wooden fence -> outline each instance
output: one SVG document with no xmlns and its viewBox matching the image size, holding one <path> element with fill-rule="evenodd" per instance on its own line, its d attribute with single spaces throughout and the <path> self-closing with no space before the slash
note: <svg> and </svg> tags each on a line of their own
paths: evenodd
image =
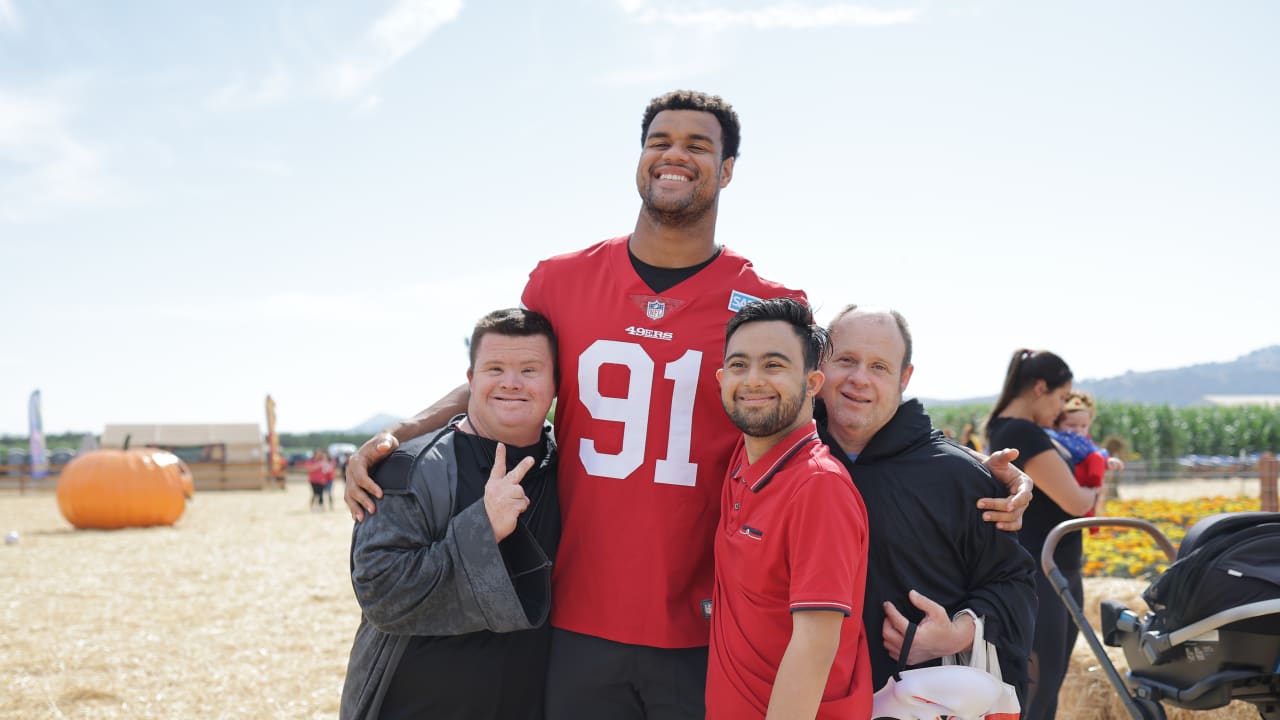
<svg viewBox="0 0 1280 720">
<path fill-rule="evenodd" d="M 187 464 L 192 474 L 196 491 L 244 489 L 261 489 L 277 483 L 271 476 L 264 461 L 245 462 L 212 462 Z M 0 490 L 16 490 L 21 494 L 31 491 L 48 491 L 56 488 L 57 478 L 64 465 L 49 465 L 45 478 L 34 478 L 31 465 L 0 465 Z"/>
</svg>

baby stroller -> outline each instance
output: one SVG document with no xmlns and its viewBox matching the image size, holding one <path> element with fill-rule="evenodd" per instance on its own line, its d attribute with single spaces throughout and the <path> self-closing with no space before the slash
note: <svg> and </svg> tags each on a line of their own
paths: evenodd
<svg viewBox="0 0 1280 720">
<path fill-rule="evenodd" d="M 1178 550 L 1152 523 L 1132 518 L 1080 518 L 1061 523 L 1049 534 L 1040 557 L 1043 569 L 1134 720 L 1163 720 L 1167 717 L 1160 701 L 1191 710 L 1209 710 L 1239 699 L 1254 704 L 1264 720 L 1280 720 L 1280 513 L 1251 512 L 1214 515 L 1200 520 L 1189 530 Z M 1146 531 L 1164 551 L 1172 564 L 1142 595 L 1153 611 L 1141 616 L 1116 600 L 1101 602 L 1102 643 L 1123 649 L 1130 669 L 1122 679 L 1068 588 L 1067 581 L 1052 558 L 1054 551 L 1064 534 L 1093 526 L 1122 526 Z"/>
</svg>

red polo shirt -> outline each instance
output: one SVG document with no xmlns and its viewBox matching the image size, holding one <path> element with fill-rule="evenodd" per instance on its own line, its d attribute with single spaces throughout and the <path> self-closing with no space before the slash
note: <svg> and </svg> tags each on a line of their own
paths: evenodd
<svg viewBox="0 0 1280 720">
<path fill-rule="evenodd" d="M 792 634 L 791 612 L 831 609 L 845 614 L 839 645 L 816 718 L 869 718 L 873 692 L 866 636 L 861 620 L 864 600 L 868 528 L 865 507 L 845 468 L 829 454 L 811 422 L 793 431 L 754 463 L 748 463 L 742 439 L 737 442 L 722 493 L 721 516 L 715 540 L 715 574 L 709 666 L 706 695 L 708 720 L 765 717 L 774 680 Z"/>
</svg>

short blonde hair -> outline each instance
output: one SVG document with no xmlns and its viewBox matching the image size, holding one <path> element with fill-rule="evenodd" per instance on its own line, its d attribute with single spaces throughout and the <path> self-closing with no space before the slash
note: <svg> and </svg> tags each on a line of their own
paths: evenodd
<svg viewBox="0 0 1280 720">
<path fill-rule="evenodd" d="M 1092 396 L 1088 392 L 1072 391 L 1067 396 L 1062 410 L 1058 417 L 1055 421 L 1055 425 L 1063 420 L 1067 413 L 1079 411 L 1087 411 L 1091 419 L 1096 418 L 1096 404 Z"/>
</svg>

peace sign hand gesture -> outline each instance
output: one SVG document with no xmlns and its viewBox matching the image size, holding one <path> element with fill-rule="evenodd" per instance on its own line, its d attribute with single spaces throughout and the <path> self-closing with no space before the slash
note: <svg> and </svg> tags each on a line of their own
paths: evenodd
<svg viewBox="0 0 1280 720">
<path fill-rule="evenodd" d="M 495 462 L 485 489 L 483 502 L 497 541 L 501 542 L 514 531 L 518 517 L 529 507 L 530 501 L 520 483 L 528 471 L 534 464 L 533 457 L 526 457 L 514 468 L 509 472 L 504 472 L 506 467 L 506 452 L 504 444 L 498 443 L 495 456 Z"/>
</svg>

